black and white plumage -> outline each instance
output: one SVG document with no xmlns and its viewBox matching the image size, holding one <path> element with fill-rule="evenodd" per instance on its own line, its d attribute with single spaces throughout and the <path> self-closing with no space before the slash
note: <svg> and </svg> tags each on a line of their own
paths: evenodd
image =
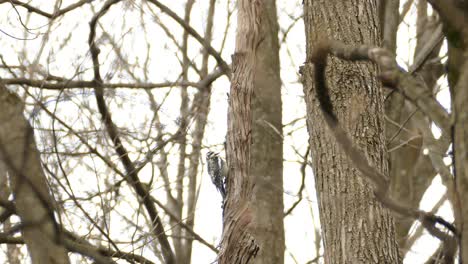
<svg viewBox="0 0 468 264">
<path fill-rule="evenodd" d="M 227 167 L 224 161 L 218 154 L 211 151 L 210 150 L 207 154 L 206 158 L 208 174 L 209 174 L 213 183 L 219 192 L 221 193 L 223 201 L 225 200 L 226 196 L 226 189 L 225 187 L 227 171 Z"/>
</svg>

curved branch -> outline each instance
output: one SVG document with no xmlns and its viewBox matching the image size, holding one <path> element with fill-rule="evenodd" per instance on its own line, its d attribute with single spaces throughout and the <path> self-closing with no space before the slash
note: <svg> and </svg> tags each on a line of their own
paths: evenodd
<svg viewBox="0 0 468 264">
<path fill-rule="evenodd" d="M 449 133 L 451 124 L 448 112 L 444 108 L 434 97 L 423 81 L 413 77 L 401 69 L 396 62 L 392 53 L 384 48 L 374 47 L 363 45 L 357 47 L 346 45 L 337 41 L 329 41 L 331 42 L 322 43 L 320 49 L 327 54 L 330 53 L 342 59 L 353 61 L 361 61 L 359 60 L 371 61 L 377 64 L 381 70 L 380 78 L 387 87 L 397 90 L 399 92 L 412 103 L 418 107 L 425 114 L 445 133 Z M 316 56 L 319 51 L 317 49 Z"/>
<path fill-rule="evenodd" d="M 174 254 L 170 245 L 161 220 L 154 204 L 151 199 L 148 191 L 140 181 L 135 164 L 130 160 L 128 152 L 124 146 L 122 141 L 119 136 L 118 129 L 112 120 L 111 116 L 104 99 L 104 89 L 99 66 L 99 50 L 96 45 L 95 41 L 96 31 L 96 25 L 99 19 L 109 10 L 111 6 L 119 2 L 121 0 L 108 0 L 103 6 L 98 13 L 95 14 L 90 23 L 90 32 L 88 41 L 94 68 L 94 82 L 96 86 L 94 90 L 98 108 L 105 126 L 108 134 L 114 144 L 115 149 L 127 173 L 127 180 L 142 201 L 145 208 L 151 220 L 154 235 L 158 240 L 160 244 L 163 257 L 167 264 L 175 264 L 175 259 Z"/>
<path fill-rule="evenodd" d="M 148 90 L 153 89 L 175 87 L 173 86 L 184 87 L 193 87 L 199 89 L 205 89 L 224 74 L 220 69 L 216 69 L 198 82 L 181 81 L 156 83 L 141 83 L 137 82 L 133 83 L 101 83 L 99 84 L 94 81 L 82 81 L 66 80 L 54 82 L 51 82 L 47 80 L 42 80 L 23 78 L 16 78 L 2 79 L 2 83 L 6 85 L 26 85 L 31 87 L 35 87 L 43 89 L 58 90 L 80 88 L 98 88 L 98 87 L 114 89 L 122 88 L 133 89 L 144 89 Z"/>
<path fill-rule="evenodd" d="M 70 5 L 51 14 L 31 5 L 22 2 L 17 0 L 1 0 L 0 3 L 1 4 L 5 3 L 9 3 L 14 6 L 20 6 L 26 9 L 28 12 L 35 13 L 50 19 L 55 19 L 60 16 L 64 15 L 64 14 L 73 10 L 87 3 L 94 1 L 95 0 L 82 0 Z"/>
</svg>

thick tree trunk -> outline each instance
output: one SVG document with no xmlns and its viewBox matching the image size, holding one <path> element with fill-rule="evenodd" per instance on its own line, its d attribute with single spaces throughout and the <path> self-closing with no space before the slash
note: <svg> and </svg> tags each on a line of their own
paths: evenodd
<svg viewBox="0 0 468 264">
<path fill-rule="evenodd" d="M 23 105 L 19 98 L 8 90 L 4 85 L 0 84 L 0 104 L 3 108 L 0 112 L 0 160 L 7 167 L 11 180 L 11 188 L 14 198 L 16 212 L 21 220 L 23 237 L 27 245 L 33 264 L 64 264 L 69 263 L 67 252 L 62 243 L 58 225 L 54 218 L 55 207 L 49 192 L 45 176 L 42 170 L 40 158 L 35 142 L 33 131 L 23 114 Z"/>
<path fill-rule="evenodd" d="M 219 264 L 249 263 L 256 257 L 259 247 L 253 233 L 256 227 L 256 216 L 252 205 L 253 193 L 253 184 L 250 174 L 250 163 L 252 136 L 252 118 L 251 103 L 254 84 L 254 73 L 257 53 L 257 49 L 262 39 L 260 29 L 263 8 L 262 0 L 238 0 L 238 9 L 236 46 L 232 64 L 232 76 L 229 100 L 227 144 L 227 160 L 229 168 L 227 183 L 227 199 L 224 212 L 223 233 L 219 255 Z"/>
<path fill-rule="evenodd" d="M 251 176 L 255 187 L 254 191 L 253 206 L 257 225 L 253 233 L 261 248 L 257 257 L 254 262 L 258 264 L 268 264 L 272 263 L 279 264 L 284 263 L 284 253 L 283 202 L 283 183 L 282 174 L 283 170 L 282 131 L 282 113 L 280 67 L 279 57 L 278 28 L 275 0 L 264 1 L 264 12 L 262 12 L 260 31 L 264 38 L 260 44 L 257 53 L 257 60 L 254 75 L 254 83 L 252 105 L 253 120 L 252 127 L 252 135 Z"/>
<path fill-rule="evenodd" d="M 306 96 L 307 116 L 311 148 L 325 250 L 325 263 L 400 263 L 394 229 L 394 221 L 389 211 L 377 202 L 368 183 L 359 176 L 329 131 L 322 117 L 313 86 L 312 65 L 305 64 L 304 73 L 304 88 Z M 382 90 L 377 79 L 377 67 L 368 63 L 348 63 L 332 58 L 327 69 L 327 80 L 336 112 L 341 125 L 374 166 L 387 175 L 387 164 L 384 133 Z M 320 1 L 306 0 L 304 4 L 304 15 L 306 34 L 307 53 L 309 57 L 318 39 L 331 38 L 348 43 L 380 45 L 380 35 L 377 14 L 377 1 L 342 1 L 338 0 Z"/>
</svg>

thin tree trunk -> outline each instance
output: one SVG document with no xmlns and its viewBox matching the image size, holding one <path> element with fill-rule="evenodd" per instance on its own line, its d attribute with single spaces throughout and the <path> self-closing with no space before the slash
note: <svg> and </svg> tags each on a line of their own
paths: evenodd
<svg viewBox="0 0 468 264">
<path fill-rule="evenodd" d="M 183 132 L 179 139 L 179 157 L 176 182 L 176 198 L 177 204 L 176 206 L 177 210 L 176 214 L 180 220 L 182 218 L 182 210 L 184 203 L 184 180 L 187 170 L 186 166 L 187 146 L 187 134 Z M 188 127 L 189 107 L 189 101 L 190 101 L 187 89 L 187 86 L 182 86 L 180 90 L 181 95 L 180 116 L 179 122 L 181 131 L 186 131 Z M 174 247 L 177 263 L 186 263 L 186 259 L 184 246 L 184 242 L 181 225 L 176 225 L 174 228 Z M 187 31 L 184 31 L 183 36 L 182 50 L 181 50 L 183 58 L 182 65 L 182 81 L 188 81 L 188 72 L 190 64 L 190 60 L 188 56 L 188 39 L 189 35 Z M 187 0 L 185 8 L 185 13 L 184 22 L 190 25 L 190 17 L 194 1 L 195 0 Z"/>
<path fill-rule="evenodd" d="M 261 249 L 254 263 L 261 264 L 268 264 L 272 263 L 279 264 L 284 263 L 284 251 L 285 247 L 283 221 L 283 183 L 282 116 L 281 87 L 277 17 L 275 0 L 264 1 L 264 12 L 262 12 L 260 31 L 264 38 L 260 44 L 257 53 L 257 60 L 254 75 L 254 93 L 252 101 L 252 111 L 253 115 L 252 132 L 251 177 L 255 186 L 253 202 L 253 209 L 257 223 L 254 235 L 260 245 Z"/>
<path fill-rule="evenodd" d="M 304 88 L 306 96 L 307 118 L 311 149 L 325 250 L 324 258 L 326 263 L 399 263 L 398 248 L 395 238 L 394 221 L 389 211 L 376 201 L 373 193 L 367 182 L 361 179 L 329 131 L 322 117 L 314 90 L 311 70 L 313 66 L 306 64 L 304 72 Z M 382 90 L 377 79 L 377 67 L 368 63 L 348 63 L 332 58 L 327 69 L 327 82 L 330 88 L 335 111 L 342 126 L 374 165 L 385 174 L 387 174 L 387 164 L 384 133 Z M 324 38 L 331 38 L 350 43 L 380 45 L 379 21 L 377 17 L 377 1 L 342 1 L 338 0 L 318 1 L 306 0 L 304 4 L 304 15 L 306 34 L 306 44 L 308 59 L 313 50 L 315 42 Z"/>
<path fill-rule="evenodd" d="M 468 35 L 465 31 L 465 35 L 459 32 L 448 23 L 444 23 L 444 33 L 447 39 L 448 49 L 448 56 L 447 65 L 448 71 L 447 76 L 451 97 L 453 113 L 452 141 L 454 169 L 454 177 L 456 185 L 456 189 L 455 198 L 457 203 L 454 207 L 455 223 L 460 230 L 460 240 L 459 244 L 460 248 L 460 263 L 464 263 L 468 262 L 468 206 L 465 204 L 468 199 L 468 106 L 467 102 L 468 98 L 468 52 L 467 48 L 468 44 Z M 465 18 L 463 28 L 468 28 L 468 22 Z"/>
<path fill-rule="evenodd" d="M 211 84 L 208 84 L 207 86 L 197 92 L 193 100 L 193 108 L 196 112 L 195 121 L 195 127 L 192 136 L 192 152 L 190 156 L 190 166 L 188 170 L 188 178 L 189 182 L 188 186 L 187 209 L 187 225 L 191 228 L 193 228 L 195 223 L 195 215 L 197 195 L 197 177 L 200 159 L 203 138 L 207 121 L 208 114 L 210 110 L 211 94 Z M 211 43 L 212 37 L 213 23 L 216 5 L 215 0 L 210 0 L 205 35 L 205 39 L 206 43 Z M 191 263 L 192 245 L 193 240 L 190 234 L 186 233 L 185 235 L 187 238 L 184 245 L 184 254 L 186 261 L 185 263 Z M 200 73 L 200 78 L 201 80 L 207 77 L 208 71 L 209 53 L 205 50 L 203 50 L 202 65 Z"/>
</svg>

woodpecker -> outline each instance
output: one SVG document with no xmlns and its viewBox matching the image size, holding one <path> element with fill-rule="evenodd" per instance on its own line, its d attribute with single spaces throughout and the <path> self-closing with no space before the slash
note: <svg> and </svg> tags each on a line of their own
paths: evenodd
<svg viewBox="0 0 468 264">
<path fill-rule="evenodd" d="M 207 167 L 208 173 L 210 176 L 213 183 L 217 189 L 221 194 L 223 201 L 223 203 L 226 197 L 226 188 L 225 188 L 227 172 L 227 167 L 224 160 L 220 157 L 218 153 L 215 153 L 211 151 L 209 151 L 206 156 Z"/>
</svg>

